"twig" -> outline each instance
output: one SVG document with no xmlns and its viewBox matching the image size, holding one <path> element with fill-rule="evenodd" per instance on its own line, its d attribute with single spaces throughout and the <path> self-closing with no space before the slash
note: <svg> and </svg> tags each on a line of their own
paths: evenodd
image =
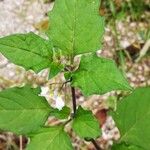
<svg viewBox="0 0 150 150">
<path fill-rule="evenodd" d="M 23 150 L 23 146 L 22 139 L 22 135 L 20 135 L 19 138 L 19 150 Z"/>
<path fill-rule="evenodd" d="M 64 85 L 65 85 L 70 82 L 71 82 L 72 79 L 68 80 L 61 84 L 63 85 L 60 87 L 60 91 L 63 89 Z"/>
<path fill-rule="evenodd" d="M 148 40 L 147 41 L 144 46 L 140 52 L 140 53 L 139 57 L 135 60 L 135 62 L 139 62 L 143 56 L 147 53 L 150 47 L 150 39 Z"/>
<path fill-rule="evenodd" d="M 65 122 L 64 125 L 64 126 L 68 124 L 68 123 L 72 121 L 71 117 L 70 119 Z"/>
<path fill-rule="evenodd" d="M 76 112 L 76 102 L 75 89 L 74 87 L 71 87 L 72 97 L 73 110 L 73 118 L 75 116 Z"/>
</svg>

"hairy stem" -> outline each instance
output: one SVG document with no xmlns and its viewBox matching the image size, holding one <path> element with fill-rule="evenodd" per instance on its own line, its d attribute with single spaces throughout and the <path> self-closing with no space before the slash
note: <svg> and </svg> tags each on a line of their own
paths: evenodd
<svg viewBox="0 0 150 150">
<path fill-rule="evenodd" d="M 94 139 L 91 139 L 91 143 L 92 142 L 96 149 L 97 150 L 102 150 Z"/>
<path fill-rule="evenodd" d="M 74 87 L 71 87 L 72 98 L 73 110 L 73 118 L 75 116 L 76 112 L 76 102 L 75 89 Z"/>
</svg>

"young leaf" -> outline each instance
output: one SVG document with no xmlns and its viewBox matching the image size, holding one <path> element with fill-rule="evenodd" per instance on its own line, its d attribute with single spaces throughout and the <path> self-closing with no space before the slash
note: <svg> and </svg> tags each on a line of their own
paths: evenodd
<svg viewBox="0 0 150 150">
<path fill-rule="evenodd" d="M 73 73 L 72 78 L 72 86 L 77 87 L 79 87 L 85 96 L 89 96 L 95 94 L 103 94 L 110 91 L 115 90 L 130 90 L 131 88 L 128 83 L 127 81 L 121 73 L 120 73 L 115 64 L 114 61 L 104 58 L 100 57 L 95 56 L 97 55 L 89 55 L 81 58 L 80 66 L 79 66 L 78 70 Z"/>
<path fill-rule="evenodd" d="M 65 106 L 62 108 L 63 109 L 59 111 L 58 109 L 52 109 L 50 113 L 50 115 L 55 117 L 59 119 L 67 119 L 69 117 L 70 113 L 71 112 L 69 107 Z"/>
<path fill-rule="evenodd" d="M 27 34 L 16 34 L 0 38 L 0 52 L 7 58 L 12 62 L 18 65 L 20 65 L 24 67 L 26 69 L 32 69 L 35 71 L 39 71 L 41 70 L 49 67 L 51 62 L 52 62 L 52 46 L 50 42 L 44 39 L 33 33 L 29 33 Z"/>
<path fill-rule="evenodd" d="M 45 150 L 73 150 L 71 142 L 69 136 L 66 134 L 61 126 L 60 127 L 58 126 L 59 127 L 54 127 L 44 128 L 40 130 L 35 134 L 32 137 L 31 135 L 31 140 L 27 148 L 27 150 L 42 150 L 40 149 Z"/>
<path fill-rule="evenodd" d="M 147 88 L 140 88 L 136 90 L 129 96 L 120 101 L 117 108 L 118 108 L 116 112 L 112 114 L 114 115 L 113 116 L 119 129 L 120 129 L 121 135 L 121 137 L 120 142 L 124 142 L 129 144 L 131 145 L 135 145 L 142 148 L 144 150 L 149 150 L 150 146 L 150 141 L 149 143 L 150 135 L 150 104 L 149 99 L 150 87 L 145 87 Z"/>
<path fill-rule="evenodd" d="M 63 70 L 64 66 L 61 64 L 54 62 L 52 62 L 50 66 L 50 69 L 49 78 L 53 78 L 55 76 L 60 72 Z"/>
<path fill-rule="evenodd" d="M 73 127 L 73 129 L 76 133 L 78 135 L 82 138 L 96 138 L 100 136 L 101 135 L 101 131 L 99 126 L 99 122 L 97 120 L 93 115 L 91 111 L 87 110 L 84 110 L 80 105 L 77 111 L 74 119 L 73 120 L 72 129 Z"/>
<path fill-rule="evenodd" d="M 49 15 L 50 19 L 50 25 L 48 33 L 48 35 L 53 42 L 55 46 L 61 49 L 63 53 L 74 56 L 80 54 L 91 52 L 95 52 L 95 51 L 100 49 L 101 47 L 101 42 L 104 31 L 104 20 L 103 18 L 99 16 L 99 12 L 100 0 L 56 0 L 54 7 L 52 11 Z"/>
<path fill-rule="evenodd" d="M 0 93 L 0 129 L 7 130 L 5 131 L 10 131 L 14 132 L 18 134 L 27 134 L 35 131 L 45 124 L 45 122 L 48 117 L 50 110 L 50 108 L 47 102 L 44 98 L 38 96 L 38 95 L 40 92 L 40 90 L 38 89 L 31 89 L 30 87 L 26 86 L 27 87 L 19 88 L 13 88 L 5 90 L 1 92 Z"/>
</svg>

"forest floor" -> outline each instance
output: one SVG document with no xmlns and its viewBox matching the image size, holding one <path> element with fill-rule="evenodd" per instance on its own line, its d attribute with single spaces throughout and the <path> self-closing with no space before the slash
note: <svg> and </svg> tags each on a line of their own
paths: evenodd
<svg viewBox="0 0 150 150">
<path fill-rule="evenodd" d="M 111 19 L 111 21 L 106 20 L 105 34 L 104 36 L 103 47 L 101 51 L 98 51 L 98 55 L 113 59 L 115 60 L 119 68 L 125 73 L 130 84 L 134 88 L 148 86 L 150 86 L 150 61 L 149 57 L 150 41 L 150 11 L 146 10 L 141 13 L 142 17 L 139 19 L 133 19 L 131 15 L 127 15 L 124 19 Z M 48 23 L 47 18 L 48 20 L 47 12 L 53 8 L 53 4 L 48 1 L 40 0 L 0 0 L 0 37 L 15 33 L 25 33 L 31 31 L 41 35 L 41 36 L 45 36 L 43 30 L 47 29 Z M 103 133 L 104 131 L 103 138 L 99 139 L 99 142 L 104 149 L 105 149 L 111 145 L 113 141 L 118 139 L 120 135 L 114 124 L 113 120 L 109 116 L 105 116 L 105 111 L 107 111 L 109 105 L 112 109 L 116 109 L 116 100 L 122 93 L 113 91 L 101 96 L 90 96 L 87 101 L 78 90 L 76 93 L 78 103 L 85 107 L 90 109 L 94 112 L 97 117 L 104 120 Z M 45 84 L 46 78 L 48 73 L 47 69 L 37 75 L 31 71 L 27 72 L 22 68 L 13 64 L 2 55 L 0 53 L 0 90 L 2 90 L 14 86 L 19 86 L 24 84 L 25 80 L 32 81 L 34 86 L 36 85 L 41 85 Z M 14 150 L 19 148 L 19 144 L 22 137 L 18 137 L 11 133 L 3 133 L 3 131 L 0 135 L 0 150 Z M 70 134 L 74 142 L 74 146 L 76 150 L 94 150 L 92 144 L 82 141 L 71 132 Z M 52 80 L 63 80 L 63 78 L 60 74 L 59 76 Z M 24 148 L 27 139 L 23 137 L 23 146 Z M 111 131 L 108 131 L 109 126 L 111 127 Z M 117 131 L 112 135 L 113 130 Z M 109 135 L 104 135 L 107 131 Z M 67 105 L 70 105 L 69 101 Z M 103 11 L 102 9 L 99 11 Z M 105 12 L 103 15 L 105 16 Z"/>
</svg>

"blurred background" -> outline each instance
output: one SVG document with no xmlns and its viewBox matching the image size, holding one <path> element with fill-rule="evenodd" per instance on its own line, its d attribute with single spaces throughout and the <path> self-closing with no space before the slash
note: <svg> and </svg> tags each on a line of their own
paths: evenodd
<svg viewBox="0 0 150 150">
<path fill-rule="evenodd" d="M 106 24 L 102 50 L 98 51 L 99 55 L 109 58 L 114 59 L 116 63 L 122 72 L 126 75 L 128 80 L 133 88 L 141 87 L 150 86 L 150 40 L 150 0 L 101 0 L 101 5 L 99 9 L 100 15 L 104 16 Z M 48 21 L 48 11 L 52 9 L 55 1 L 47 0 L 0 0 L 0 37 L 15 33 L 24 33 L 32 31 L 44 37 L 50 21 Z M 49 70 L 45 70 L 36 75 L 33 71 L 26 71 L 21 67 L 17 66 L 13 64 L 2 55 L 0 53 L 0 90 L 2 90 L 14 86 L 18 86 L 22 85 L 26 82 L 30 82 L 34 85 L 46 86 L 48 71 Z M 78 101 L 78 103 L 92 110 L 98 118 L 105 120 L 105 123 L 108 127 L 108 124 L 112 125 L 114 123 L 110 117 L 105 118 L 105 111 L 109 107 L 115 110 L 117 98 L 127 93 L 115 92 L 111 92 L 101 96 L 93 96 L 87 99 L 89 100 L 87 102 L 80 92 L 81 91 L 77 91 L 76 94 Z M 25 148 L 27 142 L 28 142 L 27 138 L 21 136 L 19 137 L 11 133 L 1 132 L 0 137 L 0 150 L 16 150 Z M 81 140 L 77 137 L 71 132 L 70 134 L 74 142 L 74 146 L 76 150 L 94 150 L 92 145 Z M 112 144 L 112 140 L 118 139 L 120 137 L 118 130 L 116 134 L 109 135 L 109 131 L 106 136 L 101 138 L 99 142 L 104 149 L 108 149 L 108 147 Z M 63 80 L 60 74 L 59 76 L 52 80 Z M 108 132 L 106 126 L 104 128 L 104 132 Z M 115 126 L 111 127 L 116 129 Z M 46 94 L 48 94 L 48 90 Z"/>
</svg>

